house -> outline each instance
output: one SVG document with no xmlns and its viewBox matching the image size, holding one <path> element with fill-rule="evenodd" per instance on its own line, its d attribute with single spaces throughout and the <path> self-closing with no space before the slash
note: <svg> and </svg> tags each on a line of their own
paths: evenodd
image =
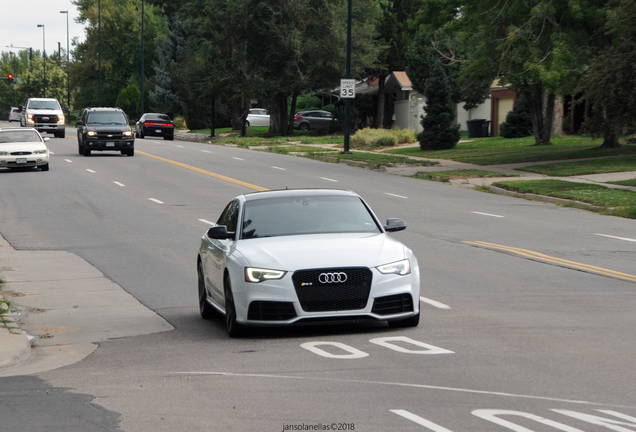
<svg viewBox="0 0 636 432">
<path fill-rule="evenodd" d="M 386 98 L 385 115 L 392 119 L 392 127 L 407 128 L 413 129 L 419 133 L 422 129 L 420 122 L 421 116 L 424 115 L 425 97 L 413 89 L 411 82 L 405 71 L 395 71 L 388 75 L 385 82 Z M 491 122 L 490 136 L 498 136 L 499 125 L 504 122 L 508 112 L 512 110 L 518 99 L 516 93 L 504 86 L 500 86 L 497 79 L 491 86 L 491 97 L 478 107 L 466 111 L 461 103 L 456 106 L 457 119 L 461 130 L 468 130 L 467 121 L 481 119 Z M 356 94 L 365 94 L 378 95 L 378 83 L 376 78 L 362 81 L 356 85 Z"/>
</svg>

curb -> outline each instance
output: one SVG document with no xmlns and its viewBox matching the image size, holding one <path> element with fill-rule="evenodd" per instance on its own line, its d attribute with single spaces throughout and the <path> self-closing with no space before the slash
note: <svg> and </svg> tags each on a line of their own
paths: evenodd
<svg viewBox="0 0 636 432">
<path fill-rule="evenodd" d="M 0 315 L 0 369 L 6 368 L 23 361 L 29 358 L 31 354 L 31 345 L 27 335 L 16 326 L 14 317 L 8 306 L 0 296 L 0 309 L 9 311 Z"/>
</svg>

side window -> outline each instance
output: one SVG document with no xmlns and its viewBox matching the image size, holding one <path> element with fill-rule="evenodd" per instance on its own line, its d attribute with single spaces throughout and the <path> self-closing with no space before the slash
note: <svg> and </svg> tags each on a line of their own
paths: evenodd
<svg viewBox="0 0 636 432">
<path fill-rule="evenodd" d="M 236 232 L 238 222 L 239 210 L 239 203 L 236 199 L 228 204 L 217 222 L 218 225 L 226 225 L 228 232 Z"/>
</svg>

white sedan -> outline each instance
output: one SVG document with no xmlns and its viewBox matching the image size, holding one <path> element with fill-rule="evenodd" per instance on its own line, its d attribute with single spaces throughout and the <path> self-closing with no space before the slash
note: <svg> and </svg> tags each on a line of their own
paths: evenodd
<svg viewBox="0 0 636 432">
<path fill-rule="evenodd" d="M 45 144 L 49 139 L 48 137 L 44 138 L 34 129 L 0 129 L 0 168 L 8 168 L 13 169 L 27 167 L 38 167 L 43 171 L 49 171 L 49 150 Z"/>
<path fill-rule="evenodd" d="M 389 236 L 387 232 L 404 230 L 407 226 L 402 219 L 390 219 L 383 226 L 363 199 L 353 192 L 327 189 L 299 189 L 250 193 L 236 197 L 228 204 L 218 220 L 202 237 L 197 260 L 199 309 L 202 317 L 206 319 L 224 315 L 228 333 L 232 337 L 240 336 L 246 326 L 267 326 L 301 324 L 357 322 L 367 320 L 387 321 L 391 326 L 417 326 L 419 322 L 420 275 L 417 259 L 409 248 Z"/>
</svg>

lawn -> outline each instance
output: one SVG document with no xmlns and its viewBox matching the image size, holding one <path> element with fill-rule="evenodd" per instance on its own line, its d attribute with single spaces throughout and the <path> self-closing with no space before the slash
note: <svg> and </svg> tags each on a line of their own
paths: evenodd
<svg viewBox="0 0 636 432">
<path fill-rule="evenodd" d="M 493 177 L 519 177 L 518 175 L 512 174 L 504 174 L 504 173 L 481 170 L 468 169 L 470 170 L 452 170 L 429 172 L 417 172 L 414 177 L 420 179 L 447 182 L 453 179 L 484 178 Z"/>
<path fill-rule="evenodd" d="M 565 136 L 561 138 L 552 137 L 552 145 L 535 146 L 533 137 L 510 139 L 498 137 L 479 138 L 466 142 L 461 142 L 452 150 L 423 151 L 418 147 L 399 148 L 386 150 L 387 153 L 400 154 L 435 159 L 448 159 L 460 162 L 482 165 L 511 164 L 516 163 L 571 159 L 596 158 L 606 156 L 629 155 L 636 155 L 636 144 L 627 144 L 618 149 L 600 149 L 601 139 L 594 140 L 585 136 Z"/>
<path fill-rule="evenodd" d="M 616 157 L 573 162 L 569 162 L 549 164 L 518 168 L 519 170 L 537 173 L 552 176 L 569 176 L 618 172 L 636 171 L 636 155 L 632 156 Z"/>
<path fill-rule="evenodd" d="M 535 181 L 505 181 L 492 183 L 494 186 L 520 193 L 529 193 L 567 199 L 591 204 L 597 207 L 596 211 L 607 214 L 636 219 L 636 192 L 620 189 L 611 189 L 601 185 L 585 183 L 580 183 L 557 180 L 537 180 Z"/>
</svg>

